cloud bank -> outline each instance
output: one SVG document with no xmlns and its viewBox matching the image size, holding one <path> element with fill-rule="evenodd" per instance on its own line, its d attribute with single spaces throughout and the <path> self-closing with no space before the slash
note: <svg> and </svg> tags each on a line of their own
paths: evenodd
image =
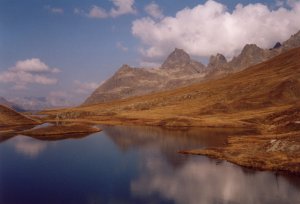
<svg viewBox="0 0 300 204">
<path fill-rule="evenodd" d="M 49 85 L 56 84 L 58 79 L 48 76 L 59 72 L 61 71 L 57 68 L 51 68 L 39 59 L 37 58 L 31 58 L 33 59 L 29 59 L 18 61 L 16 62 L 15 66 L 14 66 L 3 72 L 0 72 L 0 83 L 9 83 L 13 84 L 13 89 L 19 90 L 26 89 L 29 84 L 34 84 Z"/>
<path fill-rule="evenodd" d="M 246 44 L 254 43 L 261 47 L 266 48 L 272 47 L 278 41 L 284 41 L 300 29 L 300 1 L 288 1 L 289 8 L 285 8 L 283 4 L 278 4 L 279 7 L 272 9 L 265 5 L 260 3 L 244 5 L 238 4 L 233 11 L 229 11 L 225 5 L 212 0 L 206 2 L 198 5 L 193 8 L 185 8 L 177 12 L 175 16 L 167 16 L 160 19 L 148 17 L 135 20 L 132 25 L 132 34 L 140 40 L 142 44 L 141 52 L 148 61 L 160 59 L 170 53 L 175 47 L 182 48 L 192 55 L 202 57 L 207 57 L 213 54 L 222 53 L 228 57 L 236 55 L 242 48 Z M 153 15 L 149 12 L 152 17 Z"/>
</svg>

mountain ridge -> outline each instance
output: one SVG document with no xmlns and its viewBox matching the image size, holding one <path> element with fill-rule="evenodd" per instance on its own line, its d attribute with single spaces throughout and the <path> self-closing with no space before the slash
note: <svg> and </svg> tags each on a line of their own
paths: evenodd
<svg viewBox="0 0 300 204">
<path fill-rule="evenodd" d="M 300 31 L 299 31 L 281 44 L 276 43 L 272 49 L 263 49 L 254 44 L 246 44 L 239 55 L 235 56 L 232 60 L 228 61 L 225 56 L 219 53 L 211 56 L 208 65 L 205 66 L 201 63 L 191 59 L 191 57 L 182 49 L 175 48 L 173 52 L 169 55 L 159 68 L 134 68 L 124 64 L 115 74 L 96 89 L 85 101 L 82 105 L 87 105 L 99 103 L 132 97 L 159 91 L 168 90 L 193 84 L 206 80 L 210 80 L 214 78 L 220 78 L 232 73 L 238 72 L 250 66 L 263 62 L 291 49 L 300 46 Z"/>
</svg>

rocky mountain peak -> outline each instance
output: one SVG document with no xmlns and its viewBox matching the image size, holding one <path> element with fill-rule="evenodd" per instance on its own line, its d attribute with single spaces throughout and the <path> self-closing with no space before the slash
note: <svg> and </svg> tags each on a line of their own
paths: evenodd
<svg viewBox="0 0 300 204">
<path fill-rule="evenodd" d="M 161 68 L 166 69 L 174 68 L 179 66 L 183 66 L 190 63 L 191 60 L 189 55 L 182 49 L 175 48 L 175 49 L 167 58 L 162 65 Z"/>
<path fill-rule="evenodd" d="M 293 35 L 286 41 L 282 43 L 282 46 L 284 50 L 287 50 L 298 47 L 300 46 L 300 31 L 297 32 L 297 33 Z"/>
<path fill-rule="evenodd" d="M 128 65 L 129 64 L 124 64 L 120 67 L 119 71 L 128 71 L 132 69 L 133 68 Z"/>
<path fill-rule="evenodd" d="M 281 47 L 282 46 L 280 42 L 277 42 L 273 47 L 272 49 L 276 49 Z"/>
<path fill-rule="evenodd" d="M 207 69 L 214 69 L 223 67 L 226 63 L 227 65 L 227 61 L 224 55 L 218 53 L 218 54 L 214 56 L 214 55 L 211 56 L 207 67 L 209 68 Z"/>
<path fill-rule="evenodd" d="M 265 60 L 267 56 L 265 55 L 267 54 L 265 50 L 261 48 L 254 44 L 248 44 L 246 45 L 245 45 L 242 51 L 238 56 L 233 58 L 229 63 L 229 66 L 233 68 L 235 70 L 241 70 L 250 66 L 261 62 Z"/>
<path fill-rule="evenodd" d="M 241 53 L 242 55 L 249 54 L 253 54 L 257 51 L 259 51 L 263 50 L 263 49 L 259 47 L 255 44 L 246 44 L 243 49 Z"/>
</svg>

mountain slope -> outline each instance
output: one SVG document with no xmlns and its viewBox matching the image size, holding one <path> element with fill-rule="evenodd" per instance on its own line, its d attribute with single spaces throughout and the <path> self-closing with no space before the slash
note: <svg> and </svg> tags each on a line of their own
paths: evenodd
<svg viewBox="0 0 300 204">
<path fill-rule="evenodd" d="M 62 110 L 63 114 L 70 112 L 88 112 L 86 119 L 89 120 L 90 115 L 93 121 L 101 121 L 101 123 L 133 123 L 157 125 L 190 126 L 229 126 L 233 127 L 238 126 L 256 125 L 252 122 L 262 117 L 277 111 L 281 111 L 289 107 L 296 105 L 300 98 L 300 85 L 299 81 L 300 77 L 300 48 L 296 48 L 260 64 L 248 68 L 242 71 L 223 78 L 204 82 L 190 86 L 169 91 L 157 93 L 121 100 L 113 101 L 113 102 Z"/>
<path fill-rule="evenodd" d="M 10 108 L 16 111 L 21 112 L 25 111 L 24 109 L 12 102 L 8 101 L 3 97 L 0 96 L 0 104 Z"/>
<path fill-rule="evenodd" d="M 299 31 L 281 44 L 281 43 L 277 42 L 272 49 L 263 49 L 254 44 L 249 44 L 245 45 L 241 52 L 238 56 L 235 56 L 232 60 L 228 62 L 224 61 L 224 55 L 218 54 L 215 56 L 211 56 L 210 61 L 208 67 L 210 71 L 208 75 L 210 78 L 213 74 L 215 76 L 226 75 L 235 72 L 240 71 L 250 66 L 260 63 L 278 55 L 284 52 L 294 48 L 300 47 L 300 31 Z"/>
<path fill-rule="evenodd" d="M 47 112 L 52 119 L 58 114 L 67 120 L 90 122 L 105 124 L 122 124 L 155 125 L 170 128 L 187 128 L 191 126 L 214 127 L 226 127 L 232 129 L 242 128 L 252 134 L 241 136 L 233 135 L 229 137 L 224 146 L 206 149 L 184 150 L 180 153 L 191 154 L 198 154 L 226 160 L 247 167 L 265 170 L 280 171 L 291 173 L 300 174 L 300 76 L 300 47 L 288 51 L 267 61 L 230 75 L 223 78 L 204 82 L 179 89 L 152 94 L 100 104 Z"/>
<path fill-rule="evenodd" d="M 11 125 L 31 125 L 38 124 L 38 122 L 34 121 L 34 120 L 19 113 L 5 106 L 1 105 L 0 106 L 0 126 Z"/>
<path fill-rule="evenodd" d="M 96 89 L 89 98 L 88 97 L 84 104 L 86 105 L 109 101 L 126 98 L 134 96 L 143 95 L 148 93 L 171 89 L 195 82 L 201 81 L 203 78 L 205 70 L 205 66 L 198 62 L 192 60 L 188 54 L 182 50 L 176 48 L 169 56 L 160 68 L 133 68 L 127 65 L 123 65 L 115 74 Z"/>
<path fill-rule="evenodd" d="M 170 90 L 175 88 L 187 86 L 204 80 L 209 80 L 222 77 L 243 70 L 248 67 L 265 61 L 286 51 L 300 46 L 300 31 L 281 44 L 277 43 L 272 49 L 264 49 L 260 48 L 254 44 L 245 45 L 240 54 L 228 62 L 222 53 L 211 57 L 207 67 L 200 63 L 191 59 L 189 55 L 184 50 L 176 48 L 166 59 L 160 68 L 153 69 L 137 68 L 132 68 L 127 65 L 123 65 L 114 75 L 94 91 L 90 97 L 89 96 L 83 105 L 88 105 L 100 103 L 142 95 L 164 90 Z"/>
</svg>

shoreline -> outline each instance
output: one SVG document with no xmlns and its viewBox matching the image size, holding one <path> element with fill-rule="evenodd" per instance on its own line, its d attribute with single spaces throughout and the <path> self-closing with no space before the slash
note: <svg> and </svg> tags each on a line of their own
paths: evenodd
<svg viewBox="0 0 300 204">
<path fill-rule="evenodd" d="M 300 131 L 290 133 L 274 135 L 263 135 L 241 136 L 229 136 L 227 146 L 223 147 L 208 148 L 204 149 L 184 150 L 177 152 L 182 154 L 199 155 L 210 157 L 215 159 L 224 160 L 235 164 L 241 166 L 258 170 L 264 170 L 276 172 L 281 172 L 300 176 L 300 143 L 298 138 L 300 134 Z"/>
<path fill-rule="evenodd" d="M 205 149 L 183 150 L 178 152 L 182 154 L 200 155 L 227 161 L 245 167 L 258 170 L 265 170 L 277 172 L 285 172 L 291 174 L 300 175 L 300 131 L 277 133 L 271 134 L 267 127 L 252 124 L 248 122 L 248 125 L 241 125 L 233 124 L 231 120 L 225 125 L 221 126 L 218 124 L 209 124 L 209 123 L 198 125 L 191 123 L 187 127 L 183 124 L 172 126 L 158 123 L 157 120 L 137 119 L 126 120 L 125 118 L 112 118 L 103 122 L 103 118 L 96 120 L 86 118 L 82 119 L 71 119 L 60 121 L 67 125 L 52 127 L 62 127 L 82 124 L 78 126 L 92 128 L 93 125 L 110 125 L 114 126 L 118 125 L 127 126 L 153 126 L 176 131 L 176 130 L 180 130 L 184 131 L 193 128 L 231 129 L 238 130 L 245 130 L 247 133 L 236 136 L 228 136 L 227 146 Z M 48 131 L 49 127 L 43 127 L 36 129 L 31 129 L 19 132 L 19 133 L 39 139 L 65 139 L 75 137 L 78 135 L 91 134 L 91 133 L 101 131 L 100 129 L 97 131 L 93 129 L 85 132 L 76 131 L 77 127 L 70 132 L 70 130 L 60 132 L 55 134 Z M 52 123 L 56 121 L 47 119 L 43 121 Z M 275 146 L 272 150 L 272 141 L 275 141 Z M 293 148 L 289 150 L 289 146 L 293 146 Z M 228 125 L 231 121 L 232 125 Z M 48 134 L 44 134 L 45 130 Z M 63 138 L 59 136 L 64 135 Z"/>
</svg>

